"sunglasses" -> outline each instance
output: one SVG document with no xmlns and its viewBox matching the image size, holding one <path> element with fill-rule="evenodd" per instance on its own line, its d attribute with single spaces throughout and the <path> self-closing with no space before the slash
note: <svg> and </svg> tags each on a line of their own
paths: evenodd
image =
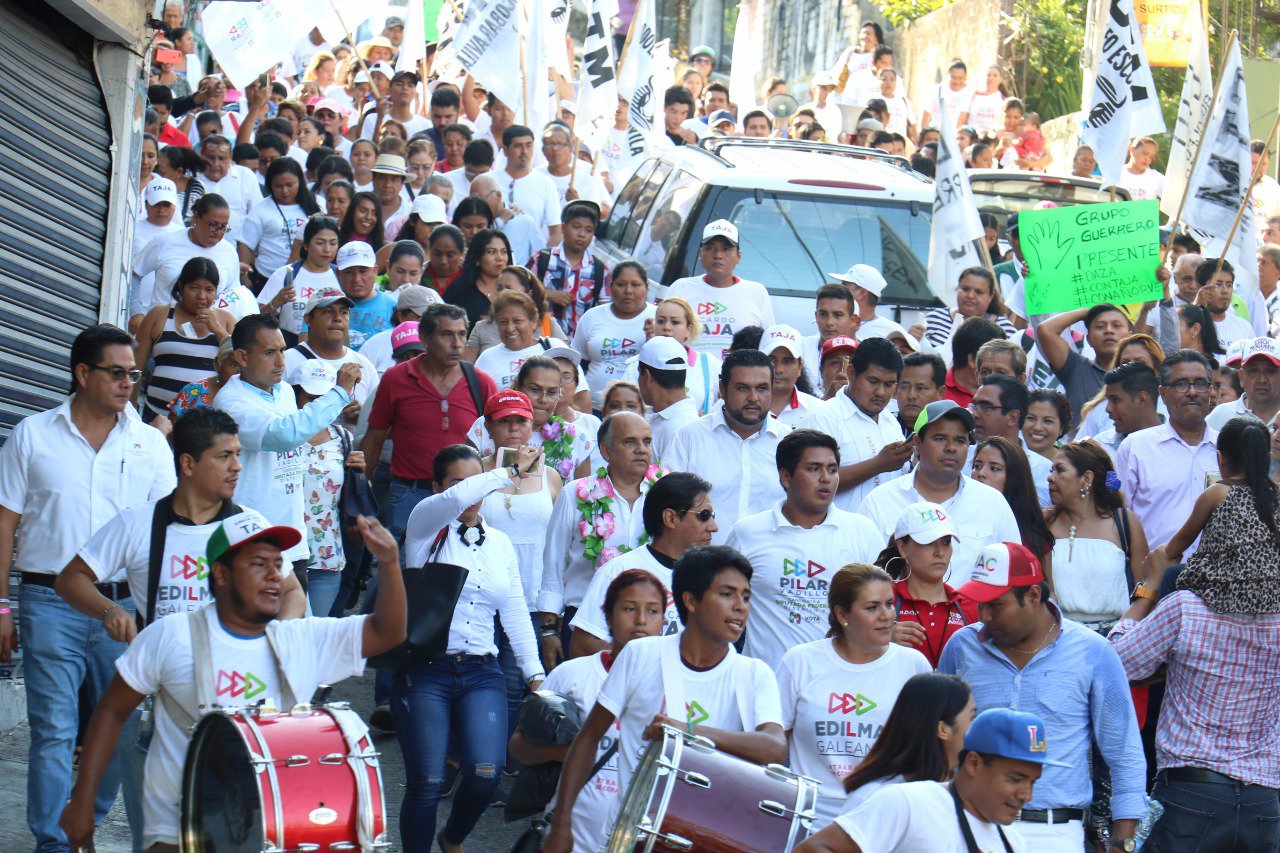
<svg viewBox="0 0 1280 853">
<path fill-rule="evenodd" d="M 716 517 L 713 509 L 709 508 L 703 508 L 692 515 L 701 523 L 705 523 Z M 681 516 L 688 515 L 690 511 L 685 511 Z"/>
</svg>

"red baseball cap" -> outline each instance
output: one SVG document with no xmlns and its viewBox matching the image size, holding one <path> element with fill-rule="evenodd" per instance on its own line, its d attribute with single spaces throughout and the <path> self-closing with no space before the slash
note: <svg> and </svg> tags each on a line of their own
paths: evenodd
<svg viewBox="0 0 1280 853">
<path fill-rule="evenodd" d="M 490 397 L 486 404 L 484 414 L 486 418 L 498 420 L 511 415 L 520 415 L 532 419 L 533 412 L 530 400 L 524 393 L 513 390 L 504 390 Z"/>
<path fill-rule="evenodd" d="M 1259 357 L 1269 361 L 1274 365 L 1280 366 L 1280 352 L 1275 341 L 1269 337 L 1261 337 L 1251 340 L 1244 350 L 1240 362 L 1243 366 L 1253 359 Z"/>
<path fill-rule="evenodd" d="M 1044 582 L 1045 578 L 1041 562 L 1026 548 L 1018 543 L 1002 542 L 986 545 L 979 555 L 970 580 L 957 589 L 958 593 L 978 603 L 987 603 L 993 601 L 1013 588 L 1034 586 Z"/>
<path fill-rule="evenodd" d="M 852 352 L 857 348 L 858 342 L 853 338 L 846 336 L 838 336 L 822 343 L 820 349 L 820 361 L 833 352 L 841 351 Z"/>
</svg>

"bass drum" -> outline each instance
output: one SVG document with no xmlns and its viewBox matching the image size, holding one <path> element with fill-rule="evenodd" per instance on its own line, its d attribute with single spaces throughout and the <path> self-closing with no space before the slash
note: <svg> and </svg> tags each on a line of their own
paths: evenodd
<svg viewBox="0 0 1280 853">
<path fill-rule="evenodd" d="M 266 851 L 370 851 L 388 848 L 383 791 L 378 759 L 364 722 L 342 702 L 318 707 L 300 705 L 287 713 L 246 709 L 213 711 L 196 725 L 186 756 L 183 775 L 181 814 L 181 850 L 185 853 L 262 853 Z"/>
<path fill-rule="evenodd" d="M 710 740 L 665 727 L 663 738 L 650 744 L 638 767 L 625 797 L 607 849 L 608 853 L 637 853 L 698 851 L 702 853 L 784 853 L 809 835 L 815 812 L 818 783 L 777 764 L 763 767 L 720 752 Z"/>
</svg>

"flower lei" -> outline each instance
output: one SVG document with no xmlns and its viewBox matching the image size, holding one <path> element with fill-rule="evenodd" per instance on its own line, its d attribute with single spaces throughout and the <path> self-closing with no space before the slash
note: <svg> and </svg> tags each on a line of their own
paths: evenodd
<svg viewBox="0 0 1280 853">
<path fill-rule="evenodd" d="M 628 545 L 608 546 L 603 545 L 615 532 L 616 519 L 612 511 L 613 500 L 617 495 L 605 468 L 601 467 L 595 473 L 594 477 L 584 478 L 578 481 L 576 489 L 577 505 L 582 519 L 578 523 L 579 537 L 585 546 L 584 555 L 598 565 L 604 564 L 615 557 L 633 549 Z M 644 479 L 645 491 L 669 471 L 658 464 L 652 464 L 646 471 Z M 641 535 L 636 547 L 646 544 L 650 539 L 646 533 Z"/>
<path fill-rule="evenodd" d="M 543 439 L 542 447 L 544 451 L 546 461 L 566 480 L 570 478 L 575 467 L 572 452 L 577 434 L 577 427 L 562 418 L 552 415 L 540 429 L 540 433 Z"/>
</svg>

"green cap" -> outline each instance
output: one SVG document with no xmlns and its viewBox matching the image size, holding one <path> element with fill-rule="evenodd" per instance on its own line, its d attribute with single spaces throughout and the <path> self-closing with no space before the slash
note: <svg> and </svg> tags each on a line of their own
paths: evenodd
<svg viewBox="0 0 1280 853">
<path fill-rule="evenodd" d="M 245 510 L 222 521 L 211 535 L 207 545 L 206 555 L 209 566 L 229 551 L 259 540 L 269 539 L 275 541 L 283 551 L 298 544 L 302 538 L 301 533 L 295 528 L 285 525 L 272 526 L 261 514 L 253 510 Z"/>
<path fill-rule="evenodd" d="M 974 419 L 969 411 L 952 400 L 941 400 L 930 403 L 921 410 L 914 425 L 914 431 L 917 435 L 928 425 L 948 416 L 958 418 L 964 422 L 968 431 L 973 431 L 975 427 Z"/>
<path fill-rule="evenodd" d="M 713 61 L 717 60 L 717 55 L 715 50 L 711 47 L 707 45 L 699 45 L 692 49 L 690 53 L 690 60 L 700 55 L 705 55 L 710 57 Z"/>
</svg>

